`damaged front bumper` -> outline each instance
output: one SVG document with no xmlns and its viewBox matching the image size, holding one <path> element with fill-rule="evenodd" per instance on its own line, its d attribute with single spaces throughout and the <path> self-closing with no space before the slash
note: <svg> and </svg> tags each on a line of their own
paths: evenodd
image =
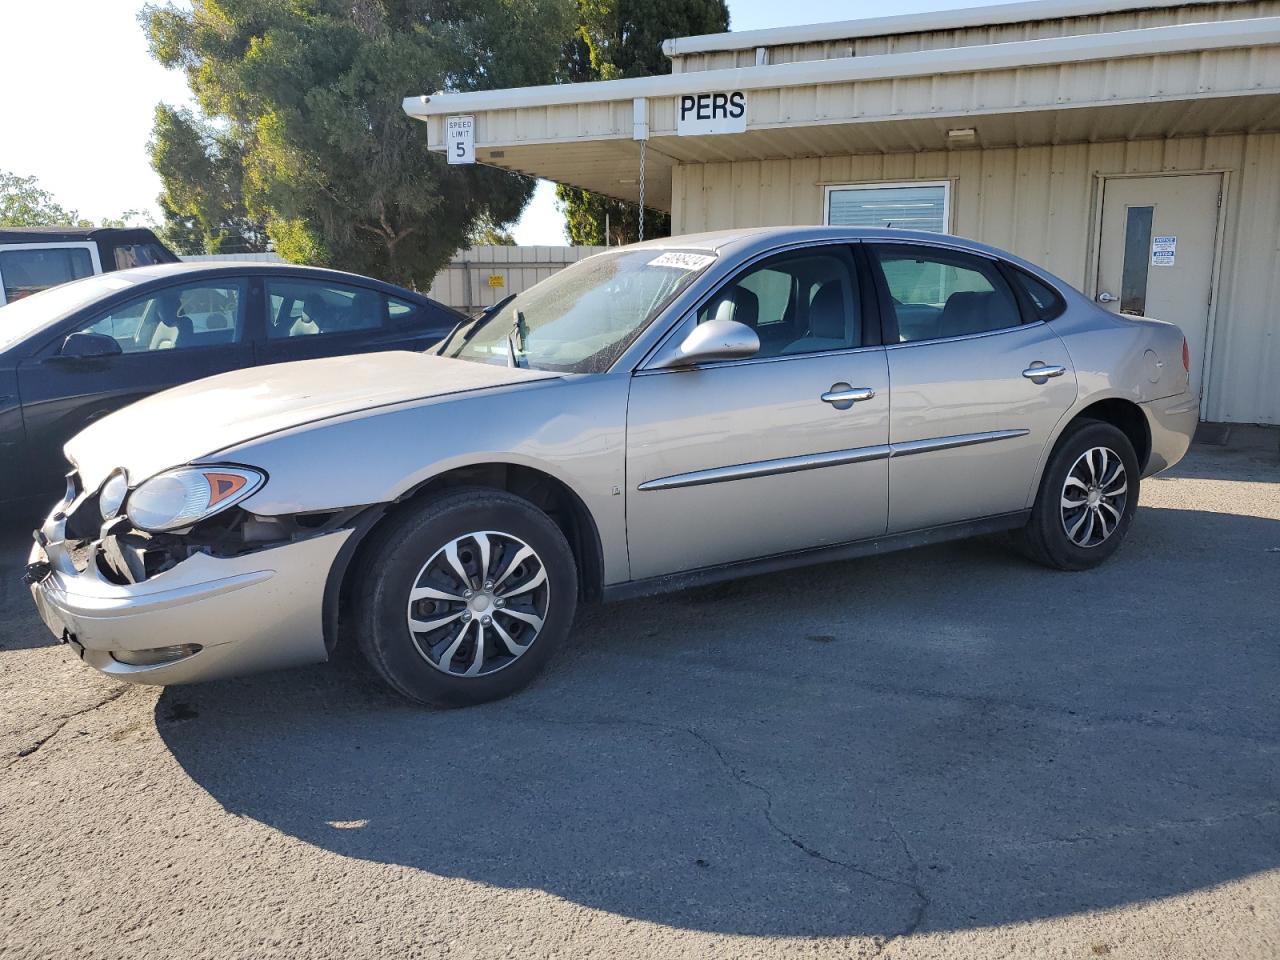
<svg viewBox="0 0 1280 960">
<path fill-rule="evenodd" d="M 353 532 L 349 527 L 322 526 L 276 543 L 248 544 L 240 552 L 191 551 L 135 583 L 120 574 L 119 547 L 111 535 L 90 541 L 68 539 L 68 515 L 74 516 L 77 501 L 71 491 L 38 532 L 30 555 L 27 579 L 40 616 L 54 636 L 70 644 L 83 660 L 103 673 L 124 681 L 154 684 L 184 683 L 322 661 L 327 657 L 324 626 L 326 589 L 336 559 Z"/>
</svg>

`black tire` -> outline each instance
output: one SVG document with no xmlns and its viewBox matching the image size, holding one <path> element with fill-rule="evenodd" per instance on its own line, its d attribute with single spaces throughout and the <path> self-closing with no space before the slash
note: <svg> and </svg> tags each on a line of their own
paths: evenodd
<svg viewBox="0 0 1280 960">
<path fill-rule="evenodd" d="M 1045 468 L 1030 519 L 1018 536 L 1018 545 L 1028 557 L 1046 566 L 1062 570 L 1077 571 L 1095 567 L 1112 556 L 1122 543 L 1134 518 L 1140 490 L 1140 471 L 1133 445 L 1122 431 L 1109 423 L 1085 419 L 1070 425 L 1059 440 Z M 1062 500 L 1068 476 L 1087 451 L 1102 448 L 1118 456 L 1125 472 L 1123 503 L 1111 532 L 1096 544 L 1080 545 L 1068 534 L 1068 523 L 1082 517 L 1089 509 L 1086 505 L 1064 516 Z M 1077 537 L 1084 533 L 1082 528 L 1077 531 Z M 1081 491 L 1081 497 L 1092 495 Z M 1110 489 L 1120 489 L 1118 483 Z"/>
<path fill-rule="evenodd" d="M 364 561 L 355 593 L 357 644 L 376 673 L 394 690 L 413 701 L 442 706 L 465 706 L 502 698 L 526 686 L 546 664 L 569 631 L 576 611 L 578 581 L 575 560 L 562 532 L 550 518 L 527 501 L 503 491 L 469 487 L 445 493 L 388 517 L 362 553 Z M 466 627 L 460 620 L 436 632 L 416 633 L 409 629 L 410 590 L 433 581 L 425 566 L 453 541 L 477 532 L 513 538 L 532 549 L 545 575 L 545 583 L 518 602 L 541 601 L 542 625 L 524 652 L 502 665 L 506 652 L 490 626 L 481 660 L 488 666 L 490 656 L 500 665 L 475 676 L 463 676 L 434 664 L 435 651 L 451 646 L 446 630 Z M 420 616 L 472 616 L 470 604 L 423 601 L 442 610 Z M 470 539 L 457 549 L 470 573 L 479 570 L 478 542 Z M 474 632 L 448 658 L 448 667 L 456 667 L 454 660 L 477 649 Z M 514 543 L 494 547 L 494 566 L 514 555 Z M 525 628 L 506 611 L 501 619 L 513 636 Z M 489 608 L 495 621 L 501 611 Z"/>
</svg>

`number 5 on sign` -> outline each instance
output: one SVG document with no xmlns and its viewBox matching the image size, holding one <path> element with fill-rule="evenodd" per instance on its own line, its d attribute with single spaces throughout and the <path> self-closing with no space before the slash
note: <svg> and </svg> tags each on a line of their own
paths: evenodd
<svg viewBox="0 0 1280 960">
<path fill-rule="evenodd" d="M 475 157 L 474 130 L 475 130 L 474 116 L 448 116 L 446 120 L 446 143 L 448 164 L 475 164 Z"/>
</svg>

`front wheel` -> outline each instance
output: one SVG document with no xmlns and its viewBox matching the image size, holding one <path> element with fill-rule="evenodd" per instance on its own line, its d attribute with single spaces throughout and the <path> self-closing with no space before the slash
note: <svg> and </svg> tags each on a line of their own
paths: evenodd
<svg viewBox="0 0 1280 960">
<path fill-rule="evenodd" d="M 1098 421 L 1083 420 L 1067 428 L 1046 465 L 1031 517 L 1021 534 L 1023 550 L 1035 561 L 1061 570 L 1084 570 L 1102 563 L 1119 548 L 1134 518 L 1140 489 L 1140 471 L 1134 449 L 1127 436 L 1114 425 Z"/>
<path fill-rule="evenodd" d="M 368 661 L 387 684 L 411 700 L 442 705 L 468 705 L 504 697 L 525 686 L 539 672 L 571 627 L 578 597 L 575 561 L 563 534 L 548 516 L 526 501 L 500 490 L 458 490 L 427 502 L 386 522 L 367 550 L 358 603 L 359 646 Z"/>
</svg>

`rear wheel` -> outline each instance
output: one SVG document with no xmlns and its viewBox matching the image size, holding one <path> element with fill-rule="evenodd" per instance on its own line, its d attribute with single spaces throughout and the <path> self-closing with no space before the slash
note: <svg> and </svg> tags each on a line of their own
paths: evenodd
<svg viewBox="0 0 1280 960">
<path fill-rule="evenodd" d="M 413 700 L 444 705 L 467 705 L 504 697 L 526 685 L 543 667 L 570 628 L 576 607 L 577 579 L 573 556 L 563 535 L 552 520 L 528 502 L 499 490 L 462 490 L 433 499 L 389 523 L 371 542 L 359 592 L 358 624 L 360 648 L 375 670 L 392 688 Z"/>
<path fill-rule="evenodd" d="M 1068 428 L 1047 463 L 1030 520 L 1021 533 L 1021 546 L 1030 557 L 1040 563 L 1063 570 L 1084 570 L 1102 563 L 1119 548 L 1135 515 L 1140 485 L 1140 472 L 1135 452 L 1127 436 L 1115 426 L 1100 421 L 1082 420 Z"/>
</svg>

